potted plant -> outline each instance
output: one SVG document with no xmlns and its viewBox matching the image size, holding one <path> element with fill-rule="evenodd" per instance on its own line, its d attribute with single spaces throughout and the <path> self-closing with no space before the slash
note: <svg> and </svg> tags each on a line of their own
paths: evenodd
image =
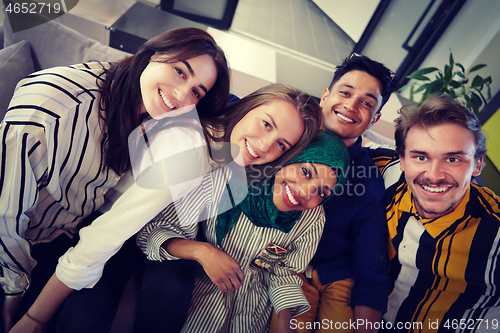
<svg viewBox="0 0 500 333">
<path fill-rule="evenodd" d="M 459 63 L 455 63 L 450 50 L 449 64 L 446 63 L 443 71 L 435 67 L 431 67 L 423 68 L 413 72 L 408 76 L 412 81 L 400 89 L 400 91 L 410 88 L 410 101 L 414 102 L 415 94 L 422 93 L 419 105 L 430 95 L 436 93 L 447 93 L 468 108 L 474 111 L 477 116 L 491 98 L 491 92 L 490 85 L 492 81 L 491 76 L 483 78 L 477 74 L 471 81 L 471 73 L 485 67 L 485 64 L 476 65 L 466 72 L 463 66 Z M 426 75 L 437 72 L 433 80 Z M 486 87 L 486 98 L 482 93 Z"/>
</svg>

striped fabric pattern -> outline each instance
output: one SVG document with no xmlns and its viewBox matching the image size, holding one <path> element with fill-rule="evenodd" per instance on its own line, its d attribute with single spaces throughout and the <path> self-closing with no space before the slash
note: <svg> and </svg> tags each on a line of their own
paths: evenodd
<svg viewBox="0 0 500 333">
<path fill-rule="evenodd" d="M 101 170 L 102 154 L 102 134 L 98 116 L 99 108 L 96 79 L 110 64 L 97 62 L 49 69 L 35 73 L 19 82 L 0 129 L 1 142 L 0 151 L 0 258 L 3 272 L 0 282 L 7 294 L 22 293 L 29 283 L 27 277 L 35 263 L 30 254 L 30 245 L 50 241 L 63 232 L 72 235 L 79 220 L 98 208 L 104 201 L 104 193 L 120 179 L 113 171 Z"/>
<path fill-rule="evenodd" d="M 296 273 L 303 272 L 316 250 L 324 225 L 324 211 L 321 205 L 315 209 L 303 212 L 300 219 L 289 233 L 284 233 L 275 229 L 257 227 L 242 214 L 237 222 L 224 239 L 220 248 L 239 262 L 241 268 L 245 275 L 244 285 L 236 291 L 222 293 L 201 269 L 198 273 L 188 318 L 182 332 L 268 332 L 271 313 L 273 308 L 278 312 L 286 308 L 292 308 L 292 317 L 309 310 L 309 305 L 301 290 L 301 282 Z M 161 248 L 161 244 L 171 237 L 181 237 L 194 240 L 199 227 L 210 244 L 216 246 L 216 217 L 198 224 L 180 225 L 172 204 L 141 230 L 138 235 L 138 244 L 151 260 L 176 259 Z M 216 209 L 217 204 L 225 190 L 225 176 L 220 169 L 206 177 L 202 184 L 203 189 L 184 198 L 185 202 L 176 206 L 180 211 L 189 206 L 190 211 L 199 214 L 204 210 Z M 289 251 L 284 258 L 282 266 L 277 266 L 272 269 L 256 269 L 249 265 L 271 243 L 277 245 Z"/>
<path fill-rule="evenodd" d="M 417 214 L 411 192 L 400 169 L 395 155 L 382 154 L 374 160 L 380 165 L 387 165 L 382 174 L 386 180 L 387 192 L 387 213 L 390 241 L 389 248 L 394 288 L 389 298 L 388 312 L 384 315 L 384 319 L 394 324 L 401 323 L 422 323 L 400 331 L 415 332 L 487 332 L 500 331 L 500 198 L 489 189 L 472 184 L 467 191 L 463 200 L 453 212 L 436 219 L 425 219 Z"/>
</svg>

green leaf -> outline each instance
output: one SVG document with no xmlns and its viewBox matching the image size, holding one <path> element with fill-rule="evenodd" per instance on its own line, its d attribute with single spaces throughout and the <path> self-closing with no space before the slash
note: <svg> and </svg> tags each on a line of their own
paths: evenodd
<svg viewBox="0 0 500 333">
<path fill-rule="evenodd" d="M 472 108 L 475 113 L 478 113 L 480 108 L 482 104 L 482 101 L 478 95 L 473 92 L 471 94 L 471 100 Z"/>
<path fill-rule="evenodd" d="M 486 105 L 487 104 L 487 100 L 485 99 L 483 94 L 481 93 L 482 92 L 476 89 L 477 92 L 481 98 L 482 102 Z"/>
<path fill-rule="evenodd" d="M 410 87 L 410 99 L 413 103 L 416 94 L 421 95 L 420 106 L 429 95 L 439 92 L 448 94 L 453 98 L 472 110 L 477 113 L 491 98 L 491 89 L 490 85 L 492 82 L 491 76 L 484 78 L 479 75 L 471 75 L 470 73 L 477 71 L 485 67 L 485 63 L 474 66 L 467 72 L 462 64 L 456 62 L 450 49 L 449 64 L 444 64 L 444 71 L 434 67 L 426 67 L 413 72 L 407 77 L 415 80 L 410 84 L 400 89 L 400 91 Z M 434 73 L 430 79 L 427 75 Z M 454 71 L 454 65 L 458 67 Z"/>
<path fill-rule="evenodd" d="M 415 90 L 414 91 L 415 94 L 428 89 L 429 83 L 425 83 L 427 84 L 424 84 L 419 87 Z"/>
<path fill-rule="evenodd" d="M 472 104 L 471 98 L 468 97 L 470 96 L 464 95 L 464 97 L 466 101 L 466 106 L 469 108 L 471 108 Z"/>
<path fill-rule="evenodd" d="M 439 71 L 439 69 L 435 67 L 430 67 L 426 68 L 423 68 L 415 71 L 410 74 L 411 75 L 424 75 L 437 71 Z"/>
<path fill-rule="evenodd" d="M 452 76 L 452 71 L 453 67 L 451 66 L 446 65 L 445 68 L 444 75 L 444 79 L 447 83 L 448 82 L 451 80 Z"/>
<path fill-rule="evenodd" d="M 440 92 L 441 88 L 446 84 L 442 81 L 435 81 L 430 83 L 429 82 L 429 86 L 427 90 L 428 94 L 433 94 L 439 92 Z"/>
<path fill-rule="evenodd" d="M 482 101 L 480 97 L 475 92 L 471 92 L 470 96 L 472 101 L 473 102 L 478 103 L 478 102 L 482 104 Z"/>
<path fill-rule="evenodd" d="M 488 66 L 485 64 L 481 64 L 477 65 L 470 69 L 469 73 L 476 71 L 482 68 Z"/>
<path fill-rule="evenodd" d="M 428 77 L 418 74 L 413 73 L 408 76 L 408 78 L 409 78 L 422 81 L 431 81 Z"/>
<path fill-rule="evenodd" d="M 473 80 L 471 84 L 471 88 L 479 88 L 477 89 L 482 90 L 483 83 L 484 81 L 482 77 L 478 75 L 476 75 Z"/>
</svg>

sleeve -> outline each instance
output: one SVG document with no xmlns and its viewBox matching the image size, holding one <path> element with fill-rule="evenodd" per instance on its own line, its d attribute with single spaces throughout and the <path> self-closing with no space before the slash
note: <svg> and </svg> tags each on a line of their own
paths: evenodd
<svg viewBox="0 0 500 333">
<path fill-rule="evenodd" d="M 265 276 L 267 284 L 269 296 L 274 309 L 278 314 L 281 310 L 290 308 L 292 317 L 297 316 L 309 310 L 310 306 L 301 289 L 302 283 L 297 274 L 304 272 L 308 264 L 316 251 L 323 230 L 325 219 L 324 211 L 322 206 L 315 209 L 307 211 L 302 214 L 301 218 L 296 224 L 306 225 L 303 230 L 288 248 L 290 250 L 282 266 L 274 268 L 272 272 L 268 272 Z"/>
<path fill-rule="evenodd" d="M 382 174 L 385 167 L 389 165 L 394 161 L 399 160 L 399 156 L 394 149 L 387 148 L 382 146 L 383 147 L 378 147 L 374 148 L 369 146 L 369 154 L 375 165 L 379 168 L 379 172 Z"/>
<path fill-rule="evenodd" d="M 24 292 L 28 285 L 28 276 L 36 262 L 31 256 L 29 242 L 23 238 L 30 222 L 26 212 L 35 204 L 38 194 L 37 180 L 40 180 L 45 172 L 44 167 L 36 168 L 37 160 L 46 153 L 46 140 L 38 127 L 18 126 L 5 121 L 1 125 L 0 134 L 2 138 L 2 143 L 0 149 L 0 210 L 2 217 L 2 222 L 0 226 L 1 240 L 1 262 L 3 273 L 0 279 L 2 287 L 6 294 L 16 294 Z"/>
<path fill-rule="evenodd" d="M 18 85 L 16 92 L 5 117 L 0 126 L 1 143 L 0 148 L 0 213 L 1 217 L 0 230 L 0 264 L 2 268 L 0 283 L 6 294 L 19 294 L 25 291 L 29 283 L 29 275 L 36 262 L 30 255 L 30 244 L 25 238 L 26 232 L 30 226 L 29 210 L 35 204 L 38 197 L 40 184 L 46 184 L 51 181 L 53 175 L 59 175 L 56 151 L 50 151 L 57 141 L 57 134 L 52 128 L 59 126 L 59 116 L 55 115 L 44 107 L 44 102 L 47 98 L 43 94 L 29 93 L 22 85 L 22 80 Z"/>
<path fill-rule="evenodd" d="M 105 264 L 121 247 L 125 241 L 134 235 L 150 220 L 160 211 L 172 201 L 170 191 L 166 189 L 145 189 L 138 186 L 134 182 L 118 199 L 109 211 L 99 217 L 90 225 L 80 230 L 80 238 L 78 243 L 74 248 L 70 248 L 60 259 L 56 271 L 57 277 L 67 286 L 76 290 L 93 287 L 101 277 Z"/>
<path fill-rule="evenodd" d="M 384 205 L 384 187 L 380 181 L 379 191 L 373 193 L 373 200 L 356 215 L 352 222 L 353 242 L 353 252 L 352 261 L 354 286 L 351 295 L 351 301 L 353 305 L 363 305 L 382 312 L 386 312 L 388 296 L 391 285 L 389 273 L 387 246 L 388 239 L 387 228 Z"/>
<path fill-rule="evenodd" d="M 58 278 L 69 287 L 76 290 L 93 287 L 101 277 L 105 264 L 121 247 L 125 241 L 134 235 L 157 215 L 163 216 L 158 213 L 173 202 L 170 188 L 160 189 L 145 188 L 134 183 L 123 193 L 113 205 L 110 210 L 99 217 L 90 225 L 81 229 L 79 243 L 60 258 L 56 271 Z M 161 137 L 162 145 L 169 147 L 169 157 L 180 152 L 205 145 L 204 138 L 196 131 L 192 131 L 186 128 L 170 127 Z"/>
</svg>

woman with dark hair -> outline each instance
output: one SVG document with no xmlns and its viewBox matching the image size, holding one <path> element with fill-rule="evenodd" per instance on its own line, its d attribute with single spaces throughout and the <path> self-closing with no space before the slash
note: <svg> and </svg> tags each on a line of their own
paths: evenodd
<svg viewBox="0 0 500 333">
<path fill-rule="evenodd" d="M 273 161 L 285 161 L 293 157 L 301 147 L 310 142 L 322 124 L 322 116 L 318 105 L 312 97 L 291 86 L 279 84 L 275 84 L 265 87 L 224 108 L 221 115 L 207 118 L 199 118 L 202 126 L 193 132 L 199 133 L 204 132 L 209 142 L 229 142 L 237 146 L 240 152 L 235 159 L 241 166 L 262 165 L 274 167 Z M 136 181 L 123 194 L 108 212 L 98 218 L 89 226 L 80 230 L 80 242 L 60 258 L 56 271 L 34 304 L 15 328 L 35 331 L 40 328 L 40 322 L 47 322 L 57 309 L 74 290 L 94 287 L 103 273 L 104 265 L 122 246 L 126 240 L 132 236 L 173 200 L 169 188 L 159 190 L 144 188 Z M 183 131 L 190 133 L 196 123 L 190 122 L 186 125 L 184 114 L 171 119 L 171 123 L 163 124 L 164 129 L 147 140 L 148 146 L 156 152 L 163 150 L 176 151 L 177 142 L 182 145 L 183 138 L 179 138 Z M 139 128 L 139 132 L 149 136 L 147 121 Z M 101 324 L 95 324 L 91 331 L 106 330 Z M 129 256 L 126 265 L 131 266 L 137 262 Z M 161 173 L 151 179 L 161 183 Z M 64 331 L 66 328 L 59 319 L 58 328 Z M 73 325 L 79 318 L 63 321 Z M 176 161 L 183 167 L 190 167 L 182 161 Z M 162 119 L 161 114 L 152 121 Z M 84 290 L 78 294 L 91 290 Z M 68 314 L 63 308 L 63 313 Z"/>
<path fill-rule="evenodd" d="M 43 268 L 42 258 L 33 257 L 39 246 L 54 246 L 57 242 L 74 236 L 81 221 L 95 211 L 104 203 L 105 195 L 131 167 L 128 151 L 128 135 L 147 118 L 165 114 L 173 114 L 189 110 L 186 106 L 197 105 L 201 119 L 210 117 L 218 113 L 227 101 L 229 93 L 229 71 L 224 53 L 209 34 L 200 29 L 186 28 L 166 32 L 146 42 L 135 55 L 116 63 L 93 62 L 70 66 L 53 68 L 34 73 L 19 82 L 5 117 L 0 126 L 0 215 L 3 221 L 0 225 L 1 242 L 0 259 L 1 269 L 0 280 L 5 296 L 3 312 L 6 331 L 13 325 L 12 319 L 28 287 L 34 291 L 37 278 L 33 277 L 32 270 L 38 261 L 38 269 Z M 192 140 L 202 142 L 205 138 L 192 135 Z"/>
</svg>

